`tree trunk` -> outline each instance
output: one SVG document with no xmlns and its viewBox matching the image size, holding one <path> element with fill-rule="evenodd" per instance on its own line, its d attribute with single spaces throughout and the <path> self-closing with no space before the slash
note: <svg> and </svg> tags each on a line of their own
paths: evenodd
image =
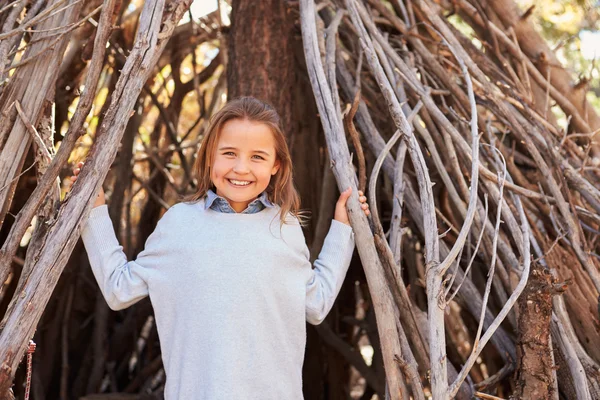
<svg viewBox="0 0 600 400">
<path fill-rule="evenodd" d="M 322 181 L 323 159 L 320 153 L 324 145 L 316 107 L 308 81 L 298 26 L 295 22 L 298 12 L 284 1 L 274 0 L 263 1 L 239 0 L 232 3 L 231 28 L 227 39 L 228 53 L 227 73 L 228 81 L 228 97 L 232 99 L 238 96 L 254 96 L 272 105 L 281 116 L 281 125 L 288 142 L 294 167 L 294 183 L 302 200 L 302 209 L 309 211 L 312 216 L 310 224 L 304 231 L 307 242 L 319 248 L 319 243 L 313 241 L 321 208 L 319 203 L 321 186 L 314 183 Z M 312 327 L 308 325 L 307 348 L 305 358 L 304 381 L 313 383 L 304 387 L 306 398 L 320 398 L 328 392 L 335 396 L 343 396 L 346 389 L 340 382 L 347 381 L 348 371 L 344 368 L 337 372 L 337 366 L 344 362 L 339 353 L 332 351 L 323 352 L 323 343 Z M 322 379 L 328 371 L 333 376 L 343 375 L 345 379 L 328 380 L 328 387 Z M 330 362 L 323 360 L 326 355 Z"/>
<path fill-rule="evenodd" d="M 281 124 L 288 139 L 293 135 L 294 109 L 293 90 L 296 80 L 296 62 L 294 58 L 294 23 L 285 1 L 275 0 L 260 1 L 240 0 L 232 2 L 231 26 L 227 42 L 228 50 L 228 98 L 232 99 L 241 96 L 254 96 L 273 105 L 281 116 Z"/>
</svg>

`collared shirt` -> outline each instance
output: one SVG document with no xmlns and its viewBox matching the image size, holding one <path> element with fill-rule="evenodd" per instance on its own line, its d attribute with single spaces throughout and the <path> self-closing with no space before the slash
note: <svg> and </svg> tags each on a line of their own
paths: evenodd
<svg viewBox="0 0 600 400">
<path fill-rule="evenodd" d="M 236 213 L 236 212 L 225 198 L 218 195 L 210 189 L 206 193 L 205 209 L 210 208 L 215 211 L 225 213 Z M 257 213 L 268 207 L 274 207 L 273 203 L 269 200 L 266 192 L 262 192 L 261 195 L 251 202 L 246 209 L 241 212 L 243 214 L 252 214 Z"/>
</svg>

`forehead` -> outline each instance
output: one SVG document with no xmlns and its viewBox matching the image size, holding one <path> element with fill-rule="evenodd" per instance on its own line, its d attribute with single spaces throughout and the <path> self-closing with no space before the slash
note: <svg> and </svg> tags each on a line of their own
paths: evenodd
<svg viewBox="0 0 600 400">
<path fill-rule="evenodd" d="M 251 148 L 270 149 L 275 149 L 275 141 L 273 133 L 270 127 L 263 123 L 246 120 L 236 119 L 228 121 L 222 126 L 218 142 L 217 147 L 221 147 L 226 146 L 247 149 Z"/>
</svg>

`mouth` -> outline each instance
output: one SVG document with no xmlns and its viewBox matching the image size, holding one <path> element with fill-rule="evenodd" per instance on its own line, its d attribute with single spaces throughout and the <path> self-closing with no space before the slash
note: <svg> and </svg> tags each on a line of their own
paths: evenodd
<svg viewBox="0 0 600 400">
<path fill-rule="evenodd" d="M 240 180 L 231 179 L 227 179 L 228 182 L 232 185 L 236 187 L 244 187 L 248 186 L 253 183 L 252 181 Z"/>
</svg>

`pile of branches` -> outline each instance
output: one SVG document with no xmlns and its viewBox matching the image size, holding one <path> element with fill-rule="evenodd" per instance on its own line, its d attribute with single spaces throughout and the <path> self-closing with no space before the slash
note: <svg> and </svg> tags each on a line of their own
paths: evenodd
<svg viewBox="0 0 600 400">
<path fill-rule="evenodd" d="M 300 7 L 303 41 L 308 70 L 339 188 L 346 187 L 358 176 L 358 186 L 367 192 L 373 212 L 371 221 L 360 213 L 356 203 L 350 204 L 357 242 L 375 309 L 388 389 L 392 399 L 422 398 L 430 392 L 434 399 L 467 398 L 512 392 L 516 398 L 600 398 L 600 333 L 598 299 L 600 288 L 600 151 L 593 139 L 600 127 L 596 113 L 585 102 L 585 88 L 572 84 L 570 76 L 512 1 L 411 1 L 351 0 L 321 3 L 315 8 L 310 0 L 301 0 Z M 450 15 L 472 27 L 474 37 L 469 37 L 450 23 Z M 568 117 L 561 125 L 553 113 L 557 108 Z M 377 212 L 382 205 L 391 210 L 391 215 Z M 364 157 L 366 147 L 374 157 Z"/>
<path fill-rule="evenodd" d="M 335 179 L 341 189 L 354 183 L 369 196 L 373 218 L 366 219 L 354 198 L 348 205 L 370 293 L 345 284 L 332 315 L 317 328 L 318 340 L 328 346 L 316 346 L 309 328 L 307 354 L 313 370 L 316 349 L 327 352 L 327 366 L 316 365 L 343 377 L 328 387 L 345 385 L 340 360 L 355 367 L 366 383 L 363 398 L 389 393 L 392 399 L 499 397 L 600 399 L 599 246 L 600 215 L 599 116 L 586 102 L 587 82 L 574 82 L 528 19 L 531 10 L 521 13 L 512 0 L 400 1 L 358 0 L 286 1 L 289 15 L 295 15 L 298 4 L 307 69 L 326 138 L 329 161 L 311 159 L 302 185 L 321 196 L 311 233 L 311 257 L 315 259 L 333 213 Z M 221 106 L 228 89 L 226 28 L 216 12 L 197 23 L 178 24 L 192 0 L 146 2 L 130 13 L 129 2 L 116 0 L 0 1 L 0 226 L 3 239 L 0 260 L 0 398 L 15 380 L 15 392 L 21 396 L 25 373 L 18 366 L 34 332 L 37 344 L 31 389 L 34 397 L 122 398 L 160 398 L 165 379 L 150 301 L 146 300 L 118 314 L 111 313 L 99 291 L 77 239 L 94 195 L 106 177 L 111 219 L 129 257 L 134 258 L 164 210 L 180 196 L 194 190 L 190 166 L 210 116 Z M 182 79 L 183 60 L 203 43 L 221 42 L 219 54 L 203 67 L 192 57 L 192 80 Z M 73 154 L 88 159 L 75 187 L 62 203 L 56 177 L 70 175 Z M 359 352 L 367 338 L 375 353 L 369 366 Z M 320 145 L 306 138 L 290 137 L 301 149 Z M 349 278 L 362 283 L 363 277 L 357 264 L 350 267 Z M 189 113 L 189 96 L 197 103 L 198 114 Z M 94 136 L 92 148 L 84 139 L 86 130 Z"/>
</svg>

